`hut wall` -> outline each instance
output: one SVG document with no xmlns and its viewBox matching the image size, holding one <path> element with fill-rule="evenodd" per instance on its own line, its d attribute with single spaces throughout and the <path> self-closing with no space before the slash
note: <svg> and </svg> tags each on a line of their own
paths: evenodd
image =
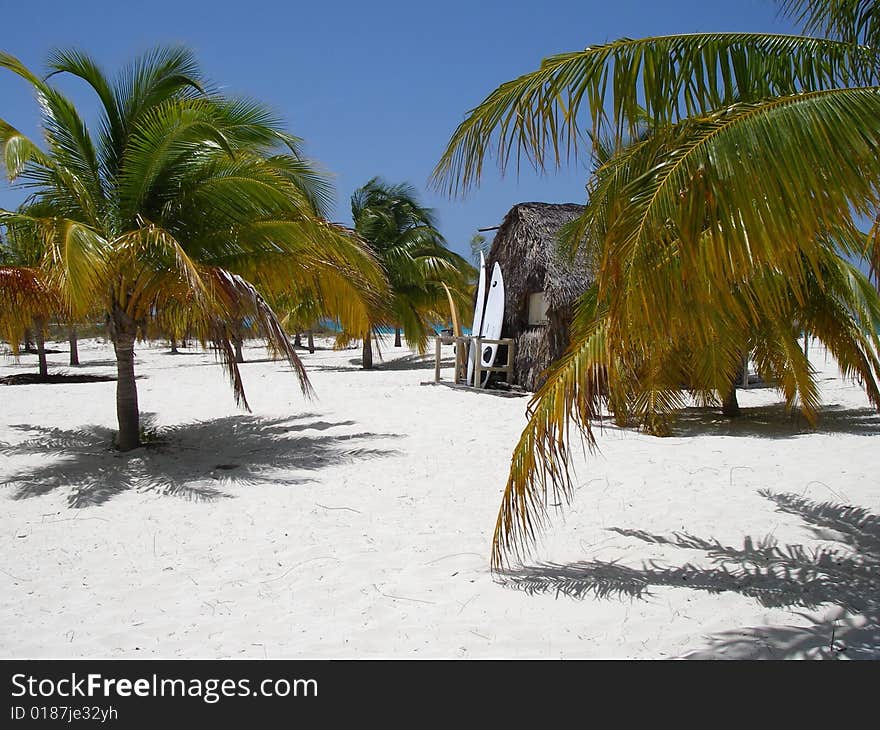
<svg viewBox="0 0 880 730">
<path fill-rule="evenodd" d="M 541 375 L 552 361 L 549 357 L 548 344 L 546 334 L 547 327 L 536 327 L 520 333 L 516 338 L 516 349 L 514 365 L 514 378 L 516 383 L 527 390 L 534 391 L 538 389 L 542 381 Z"/>
<path fill-rule="evenodd" d="M 525 389 L 533 392 L 539 389 L 546 379 L 545 371 L 564 354 L 569 344 L 568 329 L 571 322 L 571 309 L 557 310 L 550 312 L 550 325 L 533 327 L 524 330 L 514 337 L 516 344 L 513 378 L 514 382 Z"/>
</svg>

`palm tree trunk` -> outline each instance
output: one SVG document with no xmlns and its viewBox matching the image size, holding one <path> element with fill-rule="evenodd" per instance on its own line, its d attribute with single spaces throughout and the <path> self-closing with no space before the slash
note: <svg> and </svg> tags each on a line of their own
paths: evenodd
<svg viewBox="0 0 880 730">
<path fill-rule="evenodd" d="M 45 348 L 44 331 L 45 321 L 41 318 L 35 318 L 34 321 L 39 367 L 39 374 L 42 379 L 48 377 L 48 368 Z"/>
<path fill-rule="evenodd" d="M 179 354 L 176 339 L 173 335 L 170 340 L 170 348 L 171 354 Z"/>
<path fill-rule="evenodd" d="M 307 330 L 307 336 L 308 350 L 310 354 L 314 354 L 315 350 L 314 338 L 312 330 Z"/>
<path fill-rule="evenodd" d="M 723 398 L 722 409 L 723 415 L 729 417 L 738 417 L 740 413 L 736 392 L 736 380 L 730 386 L 728 391 Z"/>
<path fill-rule="evenodd" d="M 295 334 L 293 346 L 296 348 L 301 348 L 302 346 L 301 335 L 300 331 Z"/>
<path fill-rule="evenodd" d="M 369 332 L 364 336 L 363 343 L 362 369 L 372 369 L 373 365 L 373 356 L 371 344 L 371 336 Z"/>
<path fill-rule="evenodd" d="M 79 366 L 80 364 L 78 354 L 78 339 L 76 327 L 74 326 L 69 329 L 69 366 Z"/>
<path fill-rule="evenodd" d="M 400 347 L 402 346 L 401 337 L 401 332 L 400 328 L 395 328 L 395 337 L 394 346 L 396 347 Z"/>
<path fill-rule="evenodd" d="M 243 350 L 242 351 L 243 340 L 240 334 L 235 337 L 233 341 L 235 353 L 235 363 L 244 363 Z"/>
<path fill-rule="evenodd" d="M 111 338 L 113 342 L 117 361 L 117 384 L 116 399 L 118 428 L 117 447 L 122 451 L 128 451 L 140 446 L 139 413 L 137 390 L 134 369 L 134 343 L 137 330 L 136 324 L 125 312 L 115 305 L 110 322 Z"/>
</svg>

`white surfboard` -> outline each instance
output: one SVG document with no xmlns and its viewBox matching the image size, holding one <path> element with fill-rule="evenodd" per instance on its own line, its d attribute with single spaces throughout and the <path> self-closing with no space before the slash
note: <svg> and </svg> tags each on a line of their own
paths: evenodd
<svg viewBox="0 0 880 730">
<path fill-rule="evenodd" d="M 482 318 L 482 326 L 481 337 L 489 339 L 498 339 L 501 334 L 503 321 L 505 300 L 504 285 L 500 265 L 496 262 L 493 267 L 492 276 L 487 290 L 485 311 Z M 498 348 L 498 344 L 487 344 L 482 347 L 481 358 L 481 367 L 493 367 Z M 479 387 L 485 387 L 488 381 L 490 373 L 486 373 Z"/>
<path fill-rule="evenodd" d="M 481 251 L 480 256 L 480 264 L 476 302 L 471 332 L 471 336 L 480 336 L 482 331 L 483 313 L 485 305 L 485 294 L 486 284 L 485 261 L 484 255 Z M 468 360 L 466 382 L 468 385 L 472 385 L 473 381 L 476 358 L 475 346 L 472 341 L 468 349 Z"/>
</svg>

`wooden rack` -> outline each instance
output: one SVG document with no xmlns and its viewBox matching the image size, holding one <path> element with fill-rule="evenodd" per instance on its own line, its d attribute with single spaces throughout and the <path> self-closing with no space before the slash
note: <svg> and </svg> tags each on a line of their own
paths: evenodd
<svg viewBox="0 0 880 730">
<path fill-rule="evenodd" d="M 502 366 L 485 367 L 481 365 L 481 356 L 476 358 L 474 373 L 474 383 L 481 383 L 483 372 L 502 372 L 506 373 L 508 384 L 512 380 L 515 351 L 515 345 L 514 340 L 509 338 L 497 339 L 492 339 L 470 336 L 461 336 L 439 335 L 435 338 L 435 373 L 434 382 L 440 382 L 441 360 L 441 344 L 456 344 L 456 357 L 454 382 L 462 384 L 464 380 L 463 373 L 466 373 L 468 344 L 475 343 L 476 352 L 481 353 L 484 345 L 507 345 L 507 356 L 506 363 Z"/>
</svg>

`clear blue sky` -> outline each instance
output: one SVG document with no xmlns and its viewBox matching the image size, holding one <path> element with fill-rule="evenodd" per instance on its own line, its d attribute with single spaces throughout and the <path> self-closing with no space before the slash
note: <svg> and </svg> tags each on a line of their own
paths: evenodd
<svg viewBox="0 0 880 730">
<path fill-rule="evenodd" d="M 468 253 L 470 237 L 478 227 L 497 225 L 510 207 L 520 201 L 583 202 L 586 173 L 582 167 L 542 176 L 526 172 L 502 179 L 495 168 L 487 168 L 481 187 L 462 200 L 451 200 L 427 190 L 428 178 L 452 133 L 465 114 L 499 84 L 538 67 L 542 57 L 617 38 L 680 32 L 747 30 L 790 33 L 792 25 L 779 18 L 774 0 L 740 0 L 724 3 L 707 0 L 565 0 L 552 3 L 484 0 L 333 2 L 190 0 L 115 1 L 47 0 L 37 3 L 1 2 L 3 31 L 0 47 L 40 70 L 51 47 L 78 47 L 90 52 L 108 71 L 157 44 L 182 43 L 196 51 L 208 76 L 229 92 L 255 97 L 272 105 L 306 143 L 306 153 L 334 174 L 337 193 L 335 220 L 350 222 L 349 199 L 352 191 L 377 174 L 392 182 L 409 182 L 421 191 L 423 201 L 437 210 L 441 229 L 453 250 Z M 29 134 L 37 134 L 37 107 L 25 83 L 7 71 L 0 74 L 0 117 Z M 62 86 L 78 103 L 93 108 L 95 102 L 82 85 L 70 80 Z M 23 196 L 0 182 L 0 207 L 15 207 Z"/>
</svg>

